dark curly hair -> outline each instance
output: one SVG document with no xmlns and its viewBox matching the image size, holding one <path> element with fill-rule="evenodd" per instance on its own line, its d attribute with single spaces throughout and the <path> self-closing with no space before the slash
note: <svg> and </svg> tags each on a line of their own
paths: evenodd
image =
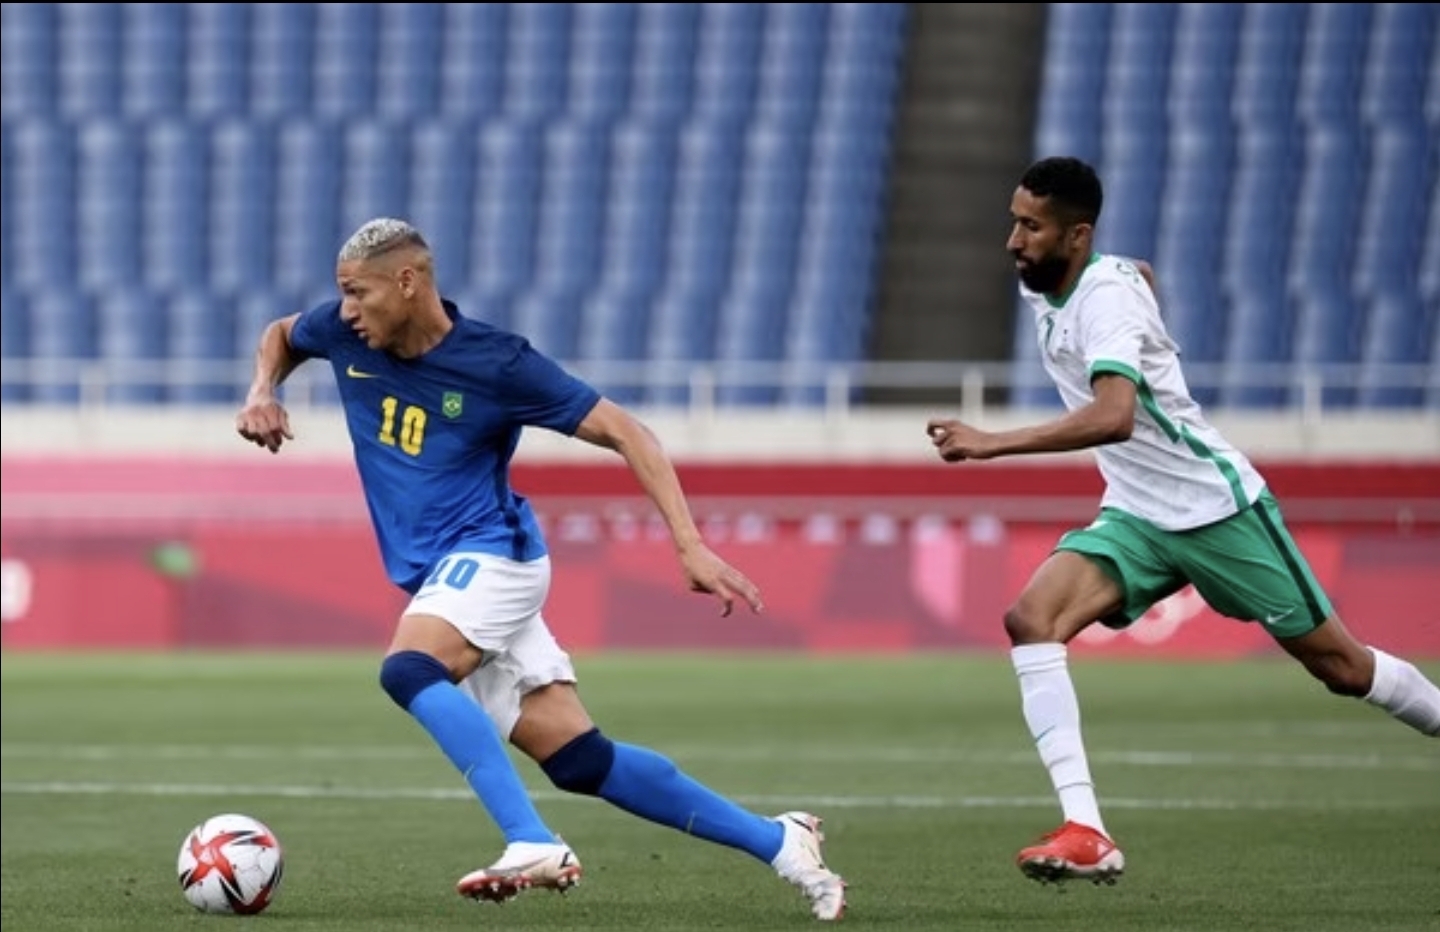
<svg viewBox="0 0 1440 932">
<path fill-rule="evenodd" d="M 1067 224 L 1086 223 L 1093 225 L 1098 221 L 1103 204 L 1103 186 L 1094 168 L 1078 158 L 1066 156 L 1044 158 L 1035 162 L 1026 170 L 1019 185 L 1037 197 L 1048 199 L 1057 217 Z"/>
</svg>

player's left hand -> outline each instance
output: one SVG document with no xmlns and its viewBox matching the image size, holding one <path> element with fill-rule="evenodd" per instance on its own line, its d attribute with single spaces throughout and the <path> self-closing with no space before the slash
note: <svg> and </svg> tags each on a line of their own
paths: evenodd
<svg viewBox="0 0 1440 932">
<path fill-rule="evenodd" d="M 727 618 L 732 612 L 737 598 L 747 603 L 754 614 L 764 610 L 758 587 L 740 571 L 731 566 L 702 543 L 681 551 L 680 558 L 683 572 L 692 591 L 714 594 L 722 603 L 721 616 Z"/>
<path fill-rule="evenodd" d="M 931 419 L 927 425 L 927 433 L 942 459 L 947 462 L 958 462 L 966 460 L 984 460 L 994 456 L 993 435 L 968 425 L 957 419 Z"/>
</svg>

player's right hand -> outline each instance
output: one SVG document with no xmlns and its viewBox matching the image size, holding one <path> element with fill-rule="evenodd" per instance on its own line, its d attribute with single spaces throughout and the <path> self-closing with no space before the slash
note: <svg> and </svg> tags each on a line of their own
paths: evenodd
<svg viewBox="0 0 1440 932">
<path fill-rule="evenodd" d="M 278 452 L 284 441 L 293 439 L 286 410 L 274 397 L 248 401 L 238 414 L 236 420 L 237 431 L 245 439 L 274 453 Z"/>
</svg>

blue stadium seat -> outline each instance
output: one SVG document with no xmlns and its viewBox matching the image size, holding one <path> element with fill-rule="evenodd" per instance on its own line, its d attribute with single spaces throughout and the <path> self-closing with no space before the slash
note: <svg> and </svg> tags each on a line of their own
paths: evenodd
<svg viewBox="0 0 1440 932">
<path fill-rule="evenodd" d="M 145 141 L 143 220 L 143 281 L 155 289 L 204 288 L 209 282 L 208 244 L 210 239 L 209 214 L 210 196 L 209 175 L 212 162 L 209 149 L 210 136 L 205 127 L 193 123 L 168 120 L 150 122 Z"/>
<path fill-rule="evenodd" d="M 165 387 L 157 365 L 167 360 L 169 347 L 169 309 L 149 291 L 135 287 L 120 287 L 100 293 L 97 304 L 99 357 L 110 366 L 115 379 L 108 397 L 112 401 L 146 404 L 157 404 L 165 399 Z"/>
<path fill-rule="evenodd" d="M 732 285 L 721 309 L 716 356 L 720 362 L 779 361 L 783 352 L 804 214 L 806 169 L 810 139 L 807 133 L 754 127 L 746 139 L 745 171 L 737 221 Z M 774 398 L 774 390 L 767 387 L 740 387 L 722 390 L 722 403 L 760 403 Z"/>
<path fill-rule="evenodd" d="M 1297 114 L 1306 123 L 1316 125 L 1356 127 L 1359 120 L 1359 97 L 1373 13 L 1380 4 L 1360 3 L 1310 3 L 1298 92 Z"/>
<path fill-rule="evenodd" d="M 1392 294 L 1417 295 L 1424 253 L 1429 205 L 1418 193 L 1434 191 L 1440 175 L 1436 168 L 1437 145 L 1423 125 L 1408 123 L 1377 127 L 1371 134 L 1371 154 L 1355 248 L 1354 284 L 1362 295 Z"/>
<path fill-rule="evenodd" d="M 372 115 L 377 97 L 380 54 L 380 3 L 327 2 L 316 4 L 317 16 L 313 54 L 314 94 L 312 113 L 338 123 Z"/>
<path fill-rule="evenodd" d="M 39 403 L 72 404 L 81 399 L 80 385 L 84 366 L 93 364 L 98 356 L 98 331 L 95 308 L 91 300 L 78 290 L 64 285 L 62 279 L 62 284 L 31 292 L 29 300 L 30 314 L 30 344 L 36 381 L 31 399 Z"/>
<path fill-rule="evenodd" d="M 548 292 L 576 295 L 588 294 L 599 277 L 609 158 L 608 132 L 600 125 L 583 125 L 566 120 L 552 125 L 544 137 L 544 157 L 534 280 L 537 287 Z"/>
<path fill-rule="evenodd" d="M 15 181 L 17 161 L 15 154 L 15 138 L 10 121 L 0 118 L 0 288 L 8 289 L 11 283 L 16 249 L 15 240 L 15 216 L 18 193 Z"/>
<path fill-rule="evenodd" d="M 59 22 L 58 5 L 53 3 L 0 3 L 0 118 L 11 119 L 51 117 L 58 109 L 58 48 Z"/>
<path fill-rule="evenodd" d="M 826 62 L 822 76 L 821 122 L 836 130 L 852 130 L 859 136 L 875 133 L 885 133 L 890 121 L 899 80 L 899 65 L 903 47 L 906 4 L 843 4 L 834 7 L 829 23 Z"/>
<path fill-rule="evenodd" d="M 275 258 L 273 284 L 302 296 L 327 285 L 333 287 L 336 255 L 344 239 L 354 231 L 343 227 L 341 211 L 345 179 L 343 168 L 343 134 L 329 124 L 318 120 L 297 120 L 280 125 L 276 166 L 276 233 L 273 244 Z"/>
<path fill-rule="evenodd" d="M 1419 372 L 1429 361 L 1431 337 L 1430 331 L 1435 325 L 1415 291 L 1383 292 L 1367 302 L 1360 358 L 1361 369 L 1358 402 L 1362 407 L 1420 407 L 1424 402 L 1424 385 L 1418 381 L 1411 383 L 1408 377 Z"/>
<path fill-rule="evenodd" d="M 276 244 L 270 231 L 275 230 L 281 200 L 277 180 L 277 145 L 275 135 L 265 124 L 235 119 L 216 125 L 211 134 L 210 154 L 212 161 L 209 202 L 199 208 L 208 214 L 209 287 L 225 294 L 239 294 L 258 287 L 268 287 L 277 271 L 273 254 Z"/>
<path fill-rule="evenodd" d="M 11 262 L 10 273 L 16 283 L 28 289 L 46 289 L 58 282 L 73 282 L 80 273 L 74 193 L 77 187 L 77 146 L 74 132 L 55 121 L 26 120 L 8 128 L 7 138 L 12 142 L 12 198 L 10 206 L 12 230 L 25 231 L 24 235 L 13 235 L 12 244 L 16 254 Z"/>
<path fill-rule="evenodd" d="M 257 3 L 252 5 L 250 81 L 251 85 L 251 117 L 276 119 L 297 118 L 309 113 L 316 90 L 313 70 L 317 23 L 317 10 L 322 4 L 298 3 Z"/>
<path fill-rule="evenodd" d="M 186 7 L 186 67 L 187 105 L 189 113 L 197 117 L 221 120 L 247 114 L 250 106 L 249 79 L 249 43 L 254 4 L 246 3 L 191 3 Z"/>
<path fill-rule="evenodd" d="M 121 78 L 122 3 L 72 3 L 60 5 L 60 20 L 58 56 L 60 101 L 59 116 L 72 119 L 113 118 L 121 113 L 123 86 Z"/>
<path fill-rule="evenodd" d="M 441 71 L 447 3 L 380 3 L 379 49 L 375 111 L 379 116 L 396 121 L 415 121 L 429 118 L 439 112 L 441 101 Z"/>
<path fill-rule="evenodd" d="M 1178 4 L 1162 3 L 1123 3 L 1116 5 L 1111 27 L 1106 91 L 1101 110 L 1107 125 L 1138 133 L 1152 134 L 1165 131 L 1176 18 Z"/>
<path fill-rule="evenodd" d="M 276 319 L 307 310 L 316 302 L 306 302 L 287 292 L 264 288 L 255 288 L 240 293 L 233 299 L 232 314 L 229 320 L 231 327 L 231 341 L 241 358 L 253 356 L 265 328 Z M 223 329 L 228 319 L 217 314 L 213 321 L 214 325 Z M 185 304 L 180 307 L 188 314 L 200 307 L 194 304 Z M 184 326 L 191 327 L 196 322 L 192 321 Z"/>
<path fill-rule="evenodd" d="M 448 117 L 455 117 L 471 121 L 488 118 L 500 112 L 505 91 L 509 3 L 444 3 L 443 56 L 440 66 L 441 113 Z"/>
<path fill-rule="evenodd" d="M 759 57 L 764 31 L 764 3 L 727 3 L 723 4 L 702 4 L 691 115 L 699 123 L 734 126 L 748 122 L 756 102 Z"/>
<path fill-rule="evenodd" d="M 351 122 L 344 128 L 343 182 L 340 194 L 340 215 L 342 235 L 347 235 L 365 222 L 376 217 L 405 217 L 411 202 L 408 187 L 411 172 L 410 161 L 411 136 L 405 124 L 394 124 L 378 119 L 361 119 Z"/>
<path fill-rule="evenodd" d="M 1234 156 L 1230 134 L 1203 127 L 1179 127 L 1171 132 L 1168 149 L 1170 157 L 1161 204 L 1163 208 L 1153 261 L 1163 271 L 1161 287 L 1166 291 L 1165 313 L 1172 335 L 1180 342 L 1189 360 L 1217 363 L 1228 355 L 1224 342 L 1227 320 L 1219 272 L 1223 264 L 1229 188 L 1234 171 Z"/>
<path fill-rule="evenodd" d="M 528 291 L 516 298 L 511 307 L 511 325 L 515 331 L 526 337 L 538 348 L 562 362 L 573 362 L 579 355 L 580 320 L 584 310 L 584 296 L 582 292 L 558 292 L 537 290 Z"/>
<path fill-rule="evenodd" d="M 1239 57 L 1234 78 L 1232 110 L 1241 127 L 1280 131 L 1294 123 L 1306 24 L 1312 3 L 1245 3 Z"/>
<path fill-rule="evenodd" d="M 30 317 L 25 293 L 18 288 L 0 284 L 0 361 L 0 402 L 15 403 L 29 401 L 31 396 L 30 388 L 17 367 L 27 367 L 32 356 Z"/>
<path fill-rule="evenodd" d="M 237 404 L 243 399 L 240 361 L 252 357 L 259 335 L 258 331 L 242 344 L 236 342 L 236 328 L 230 324 L 236 319 L 235 298 L 202 290 L 187 290 L 176 293 L 169 303 L 168 344 L 164 355 L 180 370 L 180 379 L 168 395 L 170 401 L 186 404 Z"/>
<path fill-rule="evenodd" d="M 1155 255 L 1161 204 L 1164 191 L 1168 142 L 1168 133 L 1156 127 L 1122 128 L 1108 122 L 1103 137 L 1104 157 L 1101 169 L 1105 184 L 1104 217 L 1096 232 L 1097 244 L 1102 251 L 1142 257 Z"/>
<path fill-rule="evenodd" d="M 600 291 L 590 296 L 584 303 L 580 320 L 575 359 L 581 362 L 605 362 L 638 363 L 644 360 L 651 299 L 640 295 L 605 291 Z M 623 404 L 639 403 L 643 398 L 643 387 L 632 382 L 606 381 L 600 388 L 611 398 Z"/>
<path fill-rule="evenodd" d="M 78 129 L 78 166 L 75 202 L 78 213 L 79 281 L 83 287 L 99 291 L 136 285 L 142 278 L 142 242 L 143 154 L 140 133 L 133 125 L 113 120 L 86 121 Z"/>
<path fill-rule="evenodd" d="M 638 3 L 576 3 L 568 70 L 567 118 L 586 124 L 611 124 L 627 111 L 630 89 L 629 85 L 635 50 Z"/>
<path fill-rule="evenodd" d="M 443 294 L 455 291 L 468 282 L 471 242 L 471 210 L 474 203 L 474 168 L 477 158 L 476 137 L 472 127 L 464 120 L 440 118 L 422 124 L 413 130 L 413 156 L 410 161 L 409 206 L 404 213 L 426 236 L 435 258 L 437 282 Z"/>
<path fill-rule="evenodd" d="M 1232 86 L 1234 82 L 1242 24 L 1247 4 L 1239 3 L 1181 4 L 1174 30 L 1173 62 L 1170 69 L 1169 94 L 1166 113 L 1173 127 L 1195 129 L 1203 127 L 1229 134 L 1231 121 Z"/>
<path fill-rule="evenodd" d="M 690 109 L 694 78 L 694 65 L 697 54 L 701 4 L 691 3 L 641 3 L 636 30 L 635 55 L 628 113 L 631 119 L 643 123 L 674 124 L 686 117 Z"/>
<path fill-rule="evenodd" d="M 504 95 L 502 100 L 503 112 L 509 119 L 524 121 L 548 121 L 565 109 L 567 92 L 567 62 L 571 49 L 571 23 L 574 5 L 567 3 L 519 3 L 510 6 Z"/>
<path fill-rule="evenodd" d="M 1436 36 L 1440 23 L 1440 7 L 1433 3 L 1377 3 L 1361 89 L 1360 114 L 1367 122 L 1384 126 L 1397 124 L 1417 130 L 1423 129 L 1427 71 L 1440 56 Z"/>
<path fill-rule="evenodd" d="M 182 112 L 186 105 L 185 61 L 187 56 L 185 19 L 188 13 L 187 5 L 176 3 L 123 3 L 124 29 L 121 50 L 122 114 L 137 118 L 163 117 Z"/>
<path fill-rule="evenodd" d="M 1052 3 L 1047 5 L 1048 22 L 1037 114 L 1035 149 L 1037 156 L 1069 154 L 1099 165 L 1102 157 L 1101 132 L 1104 124 L 1102 110 L 1110 43 L 1110 24 L 1115 3 Z M 1033 323 L 1020 314 L 1017 320 L 1017 346 L 1032 345 Z M 1042 399 L 1026 396 L 1033 403 L 1052 404 L 1053 390 L 1047 390 Z"/>
<path fill-rule="evenodd" d="M 528 289 L 534 273 L 536 239 L 538 235 L 538 206 L 541 195 L 543 152 L 539 130 L 531 126 L 498 121 L 485 126 L 479 144 L 480 157 L 476 198 L 474 248 L 471 264 L 471 284 L 483 293 L 507 300 Z"/>
<path fill-rule="evenodd" d="M 1304 168 L 1297 203 L 1297 217 L 1289 280 L 1292 291 L 1302 296 L 1311 293 L 1331 294 L 1349 291 L 1362 208 L 1368 158 L 1366 141 L 1347 128 L 1328 126 L 1310 131 L 1304 139 Z M 1319 356 L 1302 356 L 1296 361 L 1311 361 L 1316 358 L 1346 358 L 1342 348 L 1323 339 L 1318 345 L 1308 341 L 1328 333 L 1338 340 L 1351 337 L 1348 326 L 1328 327 L 1302 316 L 1300 326 L 1309 333 L 1301 336 L 1301 344 Z M 1321 301 L 1307 306 L 1318 309 L 1329 305 Z"/>
<path fill-rule="evenodd" d="M 822 84 L 827 54 L 827 41 L 832 5 L 817 3 L 774 3 L 769 5 L 768 20 L 759 67 L 759 91 L 754 118 L 758 125 L 792 129 L 809 127 L 815 122 L 822 97 Z"/>
<path fill-rule="evenodd" d="M 676 134 L 668 125 L 634 123 L 617 127 L 612 135 L 606 223 L 602 237 L 605 253 L 599 288 L 608 293 L 641 297 L 653 296 L 663 281 L 671 204 L 675 189 Z"/>
</svg>

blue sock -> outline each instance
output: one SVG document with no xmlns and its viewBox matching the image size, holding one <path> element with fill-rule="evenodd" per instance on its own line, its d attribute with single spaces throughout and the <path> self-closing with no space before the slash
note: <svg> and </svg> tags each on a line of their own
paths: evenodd
<svg viewBox="0 0 1440 932">
<path fill-rule="evenodd" d="M 613 764 L 598 792 L 601 798 L 628 812 L 712 842 L 743 850 L 768 864 L 780 850 L 783 839 L 783 827 L 776 821 L 753 813 L 727 799 L 680 771 L 671 760 L 646 748 L 615 742 Z"/>
<path fill-rule="evenodd" d="M 494 724 L 482 708 L 470 696 L 446 680 L 429 685 L 414 696 L 407 710 L 428 732 L 465 779 L 502 832 L 506 842 L 554 842 L 555 836 L 542 819 L 510 759 Z"/>
</svg>

